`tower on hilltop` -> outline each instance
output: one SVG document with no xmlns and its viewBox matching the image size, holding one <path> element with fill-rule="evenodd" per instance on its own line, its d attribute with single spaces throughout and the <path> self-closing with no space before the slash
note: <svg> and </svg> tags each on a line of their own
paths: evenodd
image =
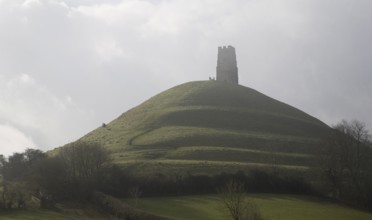
<svg viewBox="0 0 372 220">
<path fill-rule="evenodd" d="M 235 48 L 231 46 L 224 46 L 222 47 L 218 47 L 218 57 L 216 71 L 216 80 L 234 84 L 238 84 L 238 71 L 236 57 Z"/>
</svg>

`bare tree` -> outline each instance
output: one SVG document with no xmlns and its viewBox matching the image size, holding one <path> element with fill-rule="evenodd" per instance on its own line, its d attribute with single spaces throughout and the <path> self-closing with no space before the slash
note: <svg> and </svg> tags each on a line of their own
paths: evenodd
<svg viewBox="0 0 372 220">
<path fill-rule="evenodd" d="M 66 172 L 70 181 L 71 182 L 76 185 L 87 184 L 91 184 L 96 185 L 101 179 L 104 173 L 105 166 L 109 164 L 110 160 L 109 154 L 101 145 L 97 143 L 80 142 L 76 142 L 68 146 L 61 149 L 58 156 L 64 164 Z"/>
<path fill-rule="evenodd" d="M 137 187 L 134 187 L 130 188 L 128 192 L 130 197 L 134 200 L 134 208 L 137 208 L 138 206 L 139 199 L 142 195 L 142 192 L 139 187 L 135 186 Z"/>
<path fill-rule="evenodd" d="M 371 139 L 367 129 L 363 123 L 355 120 L 350 122 L 343 121 L 335 126 L 332 132 L 326 140 L 323 149 L 321 157 L 322 161 L 322 168 L 325 175 L 331 185 L 332 191 L 332 197 L 341 198 L 345 188 L 352 189 L 357 194 L 361 196 L 364 195 L 364 187 L 371 173 L 372 158 Z"/>
<path fill-rule="evenodd" d="M 235 220 L 261 220 L 263 219 L 257 207 L 253 202 L 248 200 L 244 188 L 244 184 L 233 180 L 231 180 L 223 187 L 217 190 L 221 196 L 221 200 L 223 204 L 228 210 L 231 216 Z"/>
</svg>

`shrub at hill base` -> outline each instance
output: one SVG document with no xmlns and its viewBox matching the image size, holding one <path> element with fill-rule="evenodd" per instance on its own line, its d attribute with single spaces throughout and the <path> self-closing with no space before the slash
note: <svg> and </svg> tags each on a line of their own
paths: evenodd
<svg viewBox="0 0 372 220">
<path fill-rule="evenodd" d="M 245 185 L 247 192 L 293 193 L 296 194 L 312 194 L 313 192 L 312 187 L 301 177 L 289 175 L 281 175 L 258 170 L 254 170 L 247 173 L 241 171 L 233 174 L 229 173 L 223 173 L 211 176 L 205 175 L 189 175 L 183 176 L 179 175 L 173 176 L 158 173 L 152 176 L 141 177 L 127 176 L 121 180 L 125 181 L 124 183 L 114 179 L 112 184 L 123 187 L 116 187 L 115 189 L 108 187 L 101 190 L 106 190 L 107 193 L 120 197 L 129 196 L 128 189 L 135 187 L 140 189 L 143 196 L 157 196 L 199 194 L 207 194 L 216 193 L 216 189 L 221 187 L 231 180 L 235 180 L 241 182 Z"/>
<path fill-rule="evenodd" d="M 46 158 L 45 154 L 39 150 L 28 149 L 21 153 L 15 153 L 7 158 L 0 156 L 0 189 L 1 195 L 0 208 L 6 209 L 19 208 L 24 208 L 26 204 L 25 202 L 30 199 L 30 194 L 37 193 L 38 191 L 38 186 L 37 182 L 38 180 L 37 169 L 42 161 Z"/>
<path fill-rule="evenodd" d="M 39 150 L 29 149 L 22 153 L 16 153 L 7 158 L 1 157 L 0 175 L 2 178 L 0 184 L 1 199 L 0 204 L 2 208 L 23 207 L 26 201 L 30 202 L 34 201 L 39 203 L 41 207 L 46 208 L 53 206 L 55 201 L 70 200 L 80 200 L 89 199 L 94 191 L 101 187 L 105 187 L 108 173 L 107 170 L 110 169 L 111 165 L 107 151 L 101 145 L 93 143 L 77 142 L 60 150 L 60 153 L 54 157 L 49 157 L 44 153 Z"/>
</svg>

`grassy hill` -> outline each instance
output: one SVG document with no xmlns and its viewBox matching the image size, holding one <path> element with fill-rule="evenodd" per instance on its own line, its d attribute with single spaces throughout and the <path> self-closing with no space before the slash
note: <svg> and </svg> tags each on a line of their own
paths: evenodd
<svg viewBox="0 0 372 220">
<path fill-rule="evenodd" d="M 291 169 L 305 169 L 315 163 L 314 156 L 320 139 L 329 130 L 328 126 L 315 118 L 297 109 L 254 90 L 243 86 L 232 85 L 215 81 L 200 81 L 186 83 L 172 88 L 153 97 L 147 101 L 123 114 L 105 126 L 97 129 L 84 136 L 80 140 L 99 142 L 112 152 L 115 162 L 145 171 L 164 170 L 187 171 L 191 169 L 195 172 L 204 172 L 212 169 L 219 172 L 242 169 L 249 167 L 266 167 L 274 165 Z"/>
</svg>

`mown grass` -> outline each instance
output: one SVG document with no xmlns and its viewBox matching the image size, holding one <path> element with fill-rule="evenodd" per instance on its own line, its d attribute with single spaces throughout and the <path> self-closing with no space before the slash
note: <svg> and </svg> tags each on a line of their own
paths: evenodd
<svg viewBox="0 0 372 220">
<path fill-rule="evenodd" d="M 285 154 L 273 152 L 260 151 L 256 150 L 245 150 L 230 148 L 199 147 L 193 147 L 189 148 L 184 147 L 168 154 L 164 157 L 171 159 L 197 160 L 214 161 L 221 161 L 243 162 L 250 161 L 250 163 L 260 163 L 288 165 L 303 166 L 311 166 L 315 161 L 314 157 L 307 155 L 297 156 L 293 154 Z"/>
<path fill-rule="evenodd" d="M 372 213 L 367 212 L 355 209 L 316 197 L 310 196 L 271 194 L 249 194 L 247 198 L 256 203 L 263 216 L 268 220 L 328 220 L 332 219 L 343 220 L 367 220 L 372 219 Z M 177 219 L 203 220 L 206 219 L 226 220 L 230 218 L 227 211 L 222 205 L 217 195 L 201 195 L 196 196 L 167 197 L 159 198 L 142 198 L 139 203 L 139 208 L 155 214 Z M 132 200 L 125 200 L 130 203 Z"/>
<path fill-rule="evenodd" d="M 156 159 L 152 160 L 143 160 L 123 161 L 122 166 L 127 168 L 126 171 L 130 172 L 136 175 L 146 176 L 149 175 L 155 175 L 167 171 L 166 175 L 170 176 L 179 175 L 183 175 L 185 176 L 190 174 L 197 175 L 215 175 L 223 173 L 235 173 L 239 171 L 259 170 L 269 172 L 273 172 L 275 168 L 275 170 L 285 173 L 287 175 L 300 175 L 304 176 L 308 175 L 307 173 L 311 171 L 308 167 L 303 166 L 283 165 L 279 165 L 267 163 L 260 163 L 234 162 L 192 160 L 163 159 Z"/>
<path fill-rule="evenodd" d="M 18 220 L 16 219 L 23 220 L 65 220 L 70 219 L 70 218 L 60 213 L 55 212 L 51 211 L 41 210 L 15 210 L 13 211 L 8 211 L 0 212 L 0 219 L 3 220 Z"/>
<path fill-rule="evenodd" d="M 138 204 L 138 208 L 158 215 L 176 219 L 191 219 L 195 220 L 200 219 L 209 219 L 220 220 L 229 219 L 227 214 L 225 210 L 223 209 L 216 196 L 183 196 L 181 197 L 175 197 L 153 198 L 144 198 L 140 199 Z M 130 204 L 131 200 L 124 200 Z"/>
<path fill-rule="evenodd" d="M 70 205 L 68 206 L 63 206 L 59 205 L 58 211 L 48 210 L 36 208 L 19 209 L 0 211 L 0 219 L 3 220 L 69 220 L 73 219 L 96 220 L 105 220 L 109 218 L 109 216 L 101 211 L 96 209 L 96 207 L 83 206 L 80 204 L 74 204 L 79 207 L 74 207 Z"/>
</svg>

